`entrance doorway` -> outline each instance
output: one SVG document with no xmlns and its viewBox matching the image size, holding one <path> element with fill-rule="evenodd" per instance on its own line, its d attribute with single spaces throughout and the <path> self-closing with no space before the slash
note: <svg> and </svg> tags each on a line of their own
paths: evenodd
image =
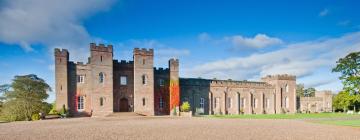
<svg viewBox="0 0 360 140">
<path fill-rule="evenodd" d="M 120 105 L 119 109 L 120 107 L 120 112 L 128 112 L 129 111 L 129 107 L 128 100 L 127 98 L 123 98 L 121 99 L 120 100 Z"/>
</svg>

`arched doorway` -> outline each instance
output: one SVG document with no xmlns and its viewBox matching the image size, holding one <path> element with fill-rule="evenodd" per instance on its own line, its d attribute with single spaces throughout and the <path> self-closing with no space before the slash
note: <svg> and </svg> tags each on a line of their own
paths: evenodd
<svg viewBox="0 0 360 140">
<path fill-rule="evenodd" d="M 128 100 L 127 98 L 123 98 L 121 99 L 120 100 L 120 105 L 119 103 L 120 107 L 118 108 L 120 108 L 120 112 L 128 112 L 129 111 L 129 107 Z"/>
</svg>

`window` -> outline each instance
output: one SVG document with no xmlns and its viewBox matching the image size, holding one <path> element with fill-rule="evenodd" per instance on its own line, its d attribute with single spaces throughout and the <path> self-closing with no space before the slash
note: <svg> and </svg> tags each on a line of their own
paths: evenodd
<svg viewBox="0 0 360 140">
<path fill-rule="evenodd" d="M 289 98 L 287 97 L 285 97 L 285 107 L 288 108 L 289 108 Z"/>
<path fill-rule="evenodd" d="M 146 75 L 142 75 L 142 81 L 143 85 L 146 85 L 147 83 L 147 76 Z"/>
<path fill-rule="evenodd" d="M 270 108 L 270 99 L 267 98 L 266 101 L 265 106 L 266 108 Z"/>
<path fill-rule="evenodd" d="M 143 65 L 145 65 L 145 59 L 143 59 L 142 63 L 143 61 Z"/>
<path fill-rule="evenodd" d="M 100 97 L 100 106 L 103 106 L 104 102 L 104 98 L 102 97 Z"/>
<path fill-rule="evenodd" d="M 258 100 L 256 99 L 254 99 L 253 106 L 255 108 L 259 107 L 258 106 Z"/>
<path fill-rule="evenodd" d="M 232 108 L 232 98 L 227 98 L 227 108 Z"/>
<path fill-rule="evenodd" d="M 143 106 L 145 106 L 145 98 L 142 99 Z"/>
<path fill-rule="evenodd" d="M 99 83 L 103 83 L 104 81 L 104 75 L 101 71 L 99 74 Z"/>
<path fill-rule="evenodd" d="M 77 75 L 77 82 L 80 83 L 84 83 L 84 80 L 85 76 L 83 75 Z"/>
<path fill-rule="evenodd" d="M 127 85 L 127 76 L 120 76 L 120 85 Z"/>
<path fill-rule="evenodd" d="M 159 84 L 160 86 L 164 86 L 164 79 L 159 79 Z"/>
<path fill-rule="evenodd" d="M 286 83 L 285 88 L 286 92 L 289 92 L 289 87 Z"/>
<path fill-rule="evenodd" d="M 214 108 L 218 108 L 220 103 L 218 102 L 220 102 L 220 98 L 216 97 L 218 98 L 215 98 L 215 101 Z"/>
<path fill-rule="evenodd" d="M 246 103 L 246 99 L 245 98 L 241 98 L 241 102 L 240 105 L 243 109 L 245 107 Z"/>
<path fill-rule="evenodd" d="M 162 109 L 163 109 L 164 105 L 164 102 L 162 97 L 160 97 L 159 100 L 159 108 Z"/>
<path fill-rule="evenodd" d="M 200 98 L 200 108 L 204 109 L 205 99 L 204 98 Z"/>
<path fill-rule="evenodd" d="M 84 96 L 78 96 L 77 99 L 77 110 L 79 111 L 83 111 L 84 109 Z"/>
</svg>

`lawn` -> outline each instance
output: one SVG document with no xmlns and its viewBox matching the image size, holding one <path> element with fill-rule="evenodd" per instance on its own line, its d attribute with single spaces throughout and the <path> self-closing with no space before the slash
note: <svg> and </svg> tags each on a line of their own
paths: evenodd
<svg viewBox="0 0 360 140">
<path fill-rule="evenodd" d="M 334 120 L 328 121 L 330 120 L 326 121 L 317 121 L 317 123 L 325 124 L 338 125 L 347 126 L 360 127 L 360 119 L 355 119 L 357 120 Z"/>
<path fill-rule="evenodd" d="M 207 117 L 216 118 L 229 118 L 248 119 L 323 119 L 321 118 L 327 119 L 346 118 L 360 118 L 360 115 L 356 114 L 352 115 L 350 115 L 343 113 L 315 113 L 311 114 L 263 114 L 237 115 L 210 115 Z"/>
</svg>

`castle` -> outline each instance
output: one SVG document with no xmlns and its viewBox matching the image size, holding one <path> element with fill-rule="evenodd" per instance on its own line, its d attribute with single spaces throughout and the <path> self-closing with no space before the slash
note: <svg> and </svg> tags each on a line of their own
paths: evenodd
<svg viewBox="0 0 360 140">
<path fill-rule="evenodd" d="M 276 75 L 263 77 L 260 82 L 225 80 L 193 78 L 179 78 L 179 59 L 170 59 L 168 62 L 168 68 L 154 68 L 154 49 L 143 49 L 135 48 L 133 51 L 133 61 L 114 60 L 113 55 L 113 46 L 109 45 L 90 43 L 90 56 L 86 64 L 80 62 L 76 63 L 69 60 L 69 52 L 65 49 L 55 49 L 54 56 L 55 54 L 56 106 L 59 110 L 64 107 L 68 109 L 70 113 L 75 116 L 103 116 L 108 115 L 114 112 L 133 112 L 146 115 L 170 115 L 173 111 L 179 112 L 179 107 L 183 102 L 188 101 L 194 114 L 263 114 L 296 113 L 296 77 L 289 75 Z"/>
</svg>

